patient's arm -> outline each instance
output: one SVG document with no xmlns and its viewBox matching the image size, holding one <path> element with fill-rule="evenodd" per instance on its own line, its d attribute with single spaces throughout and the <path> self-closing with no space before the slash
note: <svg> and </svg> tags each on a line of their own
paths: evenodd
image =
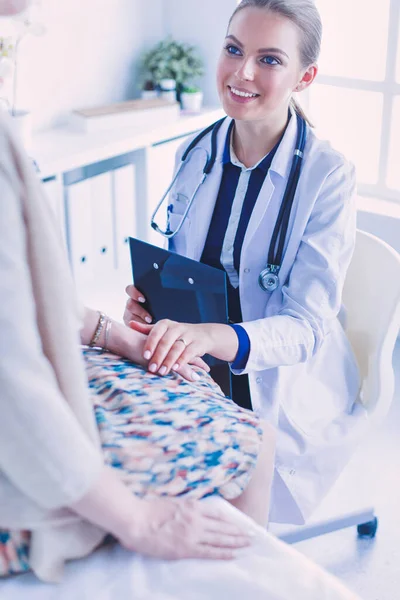
<svg viewBox="0 0 400 600">
<path fill-rule="evenodd" d="M 107 349 L 114 354 L 127 358 L 138 364 L 145 366 L 146 362 L 143 357 L 143 349 L 146 336 L 140 333 L 127 328 L 126 326 L 111 319 L 112 325 L 109 334 Z M 81 342 L 85 345 L 89 344 L 96 329 L 99 319 L 99 312 L 85 307 L 84 325 L 81 331 Z M 106 327 L 104 326 L 96 345 L 103 348 L 105 347 L 105 343 Z"/>
<path fill-rule="evenodd" d="M 137 364 L 147 368 L 149 361 L 144 359 L 144 346 L 147 336 L 124 325 L 111 319 L 112 324 L 109 333 L 107 346 L 107 350 L 117 355 L 128 359 Z M 96 329 L 99 319 L 99 312 L 86 307 L 85 312 L 84 325 L 81 331 L 81 342 L 85 345 L 89 344 Z M 197 378 L 193 370 L 190 365 L 184 364 L 178 371 L 181 376 L 190 381 Z M 191 365 L 199 367 L 208 372 L 210 367 L 200 358 L 196 357 L 191 361 Z M 105 347 L 106 326 L 104 326 L 96 345 L 103 348 Z"/>
</svg>

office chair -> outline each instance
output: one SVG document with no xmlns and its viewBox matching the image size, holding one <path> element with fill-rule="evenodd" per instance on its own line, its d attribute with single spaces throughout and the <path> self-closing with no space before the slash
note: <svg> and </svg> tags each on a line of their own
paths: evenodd
<svg viewBox="0 0 400 600">
<path fill-rule="evenodd" d="M 394 393 L 394 375 L 392 365 L 392 355 L 400 327 L 400 255 L 390 246 L 380 239 L 364 231 L 357 230 L 355 251 L 346 278 L 343 294 L 343 301 L 347 314 L 346 333 L 350 341 L 358 362 L 361 379 L 361 386 L 358 400 L 365 406 L 373 424 L 381 422 L 388 412 Z M 351 526 L 357 526 L 359 536 L 373 538 L 377 532 L 378 520 L 372 507 L 365 510 L 342 515 L 333 519 L 296 528 L 277 536 L 287 543 L 294 543 Z"/>
</svg>

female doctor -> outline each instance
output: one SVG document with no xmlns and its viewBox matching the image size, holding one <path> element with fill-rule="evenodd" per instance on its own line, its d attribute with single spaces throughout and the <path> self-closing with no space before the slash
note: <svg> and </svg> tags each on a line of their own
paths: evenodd
<svg viewBox="0 0 400 600">
<path fill-rule="evenodd" d="M 355 176 L 353 167 L 325 141 L 318 140 L 292 95 L 306 89 L 316 77 L 322 27 L 319 14 L 312 0 L 242 0 L 230 19 L 217 70 L 218 93 L 228 118 L 200 138 L 185 158 L 184 153 L 193 139 L 185 142 L 177 152 L 177 164 L 186 158 L 169 195 L 169 209 L 170 249 L 188 257 L 225 270 L 229 279 L 228 304 L 230 321 L 235 325 L 178 323 L 163 319 L 154 325 L 144 307 L 142 293 L 129 285 L 124 322 L 148 336 L 144 355 L 153 371 L 163 375 L 207 353 L 230 363 L 233 376 L 233 399 L 272 423 L 278 429 L 270 521 L 302 524 L 325 496 L 347 462 L 354 447 L 355 434 L 366 417 L 361 406 L 355 403 L 359 385 L 357 364 L 338 317 L 344 280 L 354 247 L 356 226 L 354 201 Z M 190 203 L 199 182 L 214 139 L 216 146 L 215 164 Z"/>
</svg>

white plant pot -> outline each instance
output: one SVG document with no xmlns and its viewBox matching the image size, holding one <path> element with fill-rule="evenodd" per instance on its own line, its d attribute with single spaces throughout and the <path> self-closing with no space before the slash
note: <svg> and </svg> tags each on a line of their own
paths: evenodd
<svg viewBox="0 0 400 600">
<path fill-rule="evenodd" d="M 160 82 L 160 97 L 172 103 L 176 101 L 176 81 L 173 79 L 162 79 Z"/>
<path fill-rule="evenodd" d="M 176 81 L 173 79 L 166 79 L 168 78 L 160 80 L 160 88 L 165 91 L 175 90 L 176 88 Z"/>
<path fill-rule="evenodd" d="M 144 99 L 148 99 L 146 100 L 157 98 L 158 96 L 158 94 L 157 90 L 142 90 L 141 93 L 141 98 Z"/>
<path fill-rule="evenodd" d="M 32 114 L 28 111 L 21 110 L 17 110 L 12 115 L 11 114 L 14 126 L 14 131 L 16 131 L 17 135 L 24 146 L 28 151 L 32 145 Z"/>
<path fill-rule="evenodd" d="M 181 95 L 181 100 L 182 110 L 193 112 L 200 112 L 202 106 L 203 98 L 203 92 L 199 91 L 199 92 L 192 93 L 182 92 Z"/>
<path fill-rule="evenodd" d="M 6 57 L 1 57 L 0 60 L 0 77 L 3 79 L 8 77 L 12 74 L 13 70 L 14 67 L 13 62 L 10 58 Z"/>
</svg>

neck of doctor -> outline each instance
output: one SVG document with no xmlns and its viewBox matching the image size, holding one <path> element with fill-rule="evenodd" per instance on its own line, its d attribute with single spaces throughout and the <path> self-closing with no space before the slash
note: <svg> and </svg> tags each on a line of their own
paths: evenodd
<svg viewBox="0 0 400 600">
<path fill-rule="evenodd" d="M 287 125 L 288 119 L 288 107 L 278 113 L 274 113 L 262 120 L 253 120 L 249 121 L 239 120 L 235 120 L 235 124 L 232 137 L 233 148 L 237 157 L 247 168 L 252 167 L 256 164 L 267 154 L 273 149 L 281 137 Z"/>
</svg>

